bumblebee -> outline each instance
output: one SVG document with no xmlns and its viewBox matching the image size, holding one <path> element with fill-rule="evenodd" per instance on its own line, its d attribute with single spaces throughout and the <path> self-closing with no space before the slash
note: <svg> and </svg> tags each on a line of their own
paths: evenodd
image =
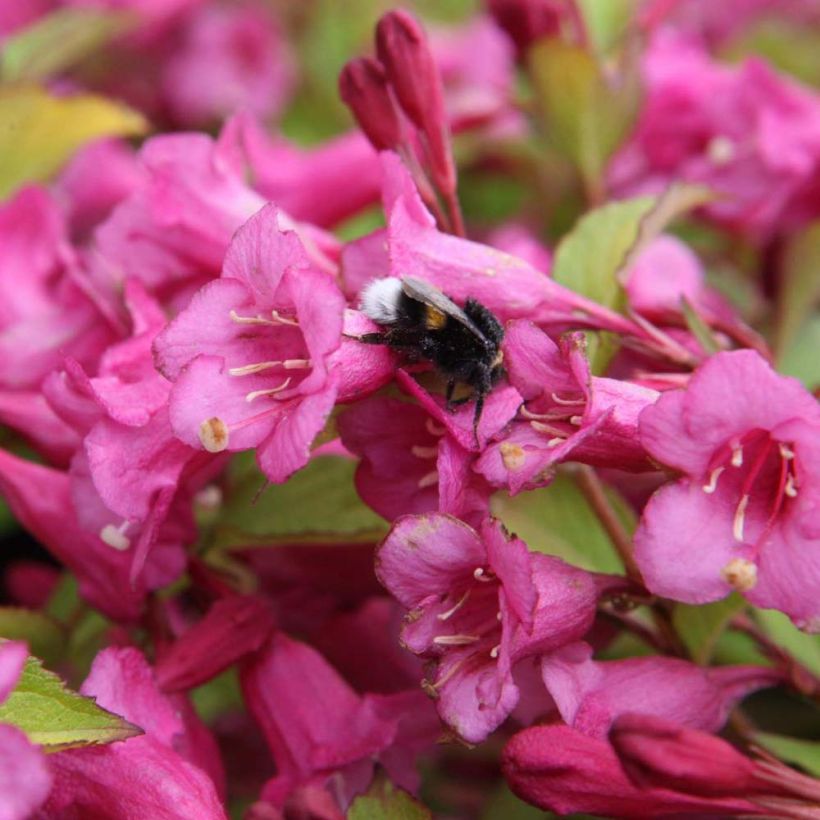
<svg viewBox="0 0 820 820">
<path fill-rule="evenodd" d="M 463 310 L 436 287 L 419 279 L 391 277 L 372 281 L 362 290 L 360 308 L 373 321 L 385 327 L 384 332 L 363 334 L 358 340 L 370 344 L 384 344 L 402 353 L 410 360 L 425 360 L 431 362 L 447 379 L 446 398 L 448 410 L 464 402 L 475 399 L 473 430 L 477 446 L 479 444 L 477 430 L 486 397 L 503 374 L 501 344 L 504 334 L 503 326 L 490 310 L 473 298 L 467 298 Z M 464 384 L 472 388 L 472 396 L 454 400 L 453 395 L 457 384 Z"/>
</svg>

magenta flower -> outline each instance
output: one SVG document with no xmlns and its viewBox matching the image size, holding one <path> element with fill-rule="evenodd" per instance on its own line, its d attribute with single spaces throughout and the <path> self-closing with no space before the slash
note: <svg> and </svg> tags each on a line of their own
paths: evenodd
<svg viewBox="0 0 820 820">
<path fill-rule="evenodd" d="M 0 723 L 0 816 L 5 820 L 27 820 L 47 798 L 52 785 L 52 776 L 43 753 L 29 742 L 24 733 L 16 727 L 8 724 Z M 0 703 L 6 700 L 14 689 L 21 673 L 28 653 L 25 643 L 2 640 L 0 644 Z"/>
<path fill-rule="evenodd" d="M 513 665 L 525 657 L 549 652 L 582 636 L 592 626 L 599 589 L 596 577 L 548 555 L 530 553 L 520 539 L 507 537 L 499 523 L 488 519 L 478 532 L 451 516 L 440 514 L 405 516 L 397 520 L 377 553 L 377 574 L 382 583 L 410 611 L 401 637 L 406 648 L 435 662 L 433 677 L 425 684 L 428 692 L 436 698 L 439 715 L 465 740 L 478 743 L 504 721 L 519 700 L 519 689 L 513 677 Z"/>
<path fill-rule="evenodd" d="M 156 339 L 155 346 L 158 368 L 174 382 L 170 403 L 171 424 L 177 436 L 189 446 L 213 452 L 256 448 L 260 466 L 272 481 L 282 481 L 308 461 L 311 442 L 321 430 L 337 398 L 342 379 L 330 373 L 330 355 L 340 346 L 345 300 L 332 278 L 313 267 L 296 233 L 281 229 L 276 208 L 269 204 L 239 229 L 226 255 L 222 276 L 199 291 L 186 309 Z"/>
<path fill-rule="evenodd" d="M 269 9 L 259 3 L 245 3 L 235 7 L 210 4 L 188 20 L 180 37 L 181 41 L 164 67 L 163 80 L 164 94 L 174 120 L 182 126 L 206 126 L 220 121 L 238 110 L 245 110 L 260 118 L 266 119 L 279 112 L 287 101 L 294 83 L 294 66 L 287 45 Z"/>
<path fill-rule="evenodd" d="M 415 754 L 434 743 L 440 728 L 432 710 L 420 692 L 402 692 L 390 695 L 357 694 L 314 649 L 277 632 L 261 651 L 244 663 L 241 678 L 245 699 L 249 709 L 261 727 L 276 763 L 277 775 L 265 785 L 261 800 L 280 808 L 297 791 L 312 787 L 324 788 L 331 780 L 337 808 L 345 809 L 354 795 L 365 790 L 372 779 L 375 762 L 380 762 L 393 782 L 412 791 L 418 786 L 418 776 L 414 768 Z"/>
<path fill-rule="evenodd" d="M 820 437 L 820 407 L 798 381 L 778 375 L 753 351 L 739 351 L 714 355 L 693 374 L 686 391 L 669 391 L 640 417 L 640 440 L 652 457 L 685 475 L 660 489 L 647 504 L 635 537 L 635 556 L 648 588 L 657 594 L 693 603 L 717 600 L 737 588 L 755 605 L 779 609 L 808 631 L 820 630 L 820 529 L 817 512 L 820 505 L 820 475 L 817 468 Z"/>
<path fill-rule="evenodd" d="M 656 34 L 644 59 L 643 72 L 648 94 L 633 140 L 614 160 L 611 179 L 618 191 L 656 190 L 675 180 L 704 183 L 723 195 L 705 208 L 710 217 L 747 233 L 767 235 L 774 231 L 792 199 L 817 172 L 820 149 L 820 96 L 775 72 L 759 59 L 749 60 L 736 68 L 715 63 L 703 49 L 670 31 Z"/>
<path fill-rule="evenodd" d="M 472 470 L 473 456 L 447 432 L 446 428 L 422 407 L 386 397 L 375 397 L 350 407 L 338 420 L 338 428 L 344 445 L 352 452 L 362 457 L 356 472 L 356 486 L 361 498 L 386 519 L 392 520 L 403 514 L 439 511 L 449 513 L 469 522 L 479 522 L 487 514 L 491 487 Z"/>
<path fill-rule="evenodd" d="M 629 712 L 660 716 L 686 726 L 707 731 L 717 731 L 723 726 L 731 709 L 745 696 L 756 690 L 777 684 L 783 677 L 771 668 L 748 666 L 731 666 L 707 669 L 679 659 L 656 657 L 634 658 L 614 661 L 592 661 L 592 647 L 583 643 L 578 643 L 544 657 L 541 665 L 543 680 L 563 720 L 575 729 L 595 737 L 606 737 L 613 722 L 622 714 Z"/>
<path fill-rule="evenodd" d="M 98 655 L 81 690 L 83 694 L 95 697 L 98 704 L 144 729 L 143 735 L 107 745 L 68 750 L 52 755 L 49 761 L 55 774 L 55 785 L 44 808 L 46 816 L 68 816 L 126 818 L 136 814 L 170 820 L 196 817 L 205 820 L 223 820 L 226 816 L 213 779 L 202 767 L 215 764 L 213 760 L 206 761 L 211 752 L 204 743 L 208 733 L 185 705 L 162 694 L 157 687 L 151 669 L 139 651 L 132 648 L 119 649 L 109 648 Z"/>
<path fill-rule="evenodd" d="M 660 785 L 636 786 L 626 774 L 617 755 L 607 740 L 591 737 L 564 725 L 536 725 L 517 733 L 505 747 L 502 758 L 502 769 L 510 787 L 522 799 L 543 809 L 565 814 L 580 812 L 623 819 L 686 816 L 735 816 L 755 813 L 755 805 L 749 802 L 744 793 L 714 796 L 691 794 L 688 789 L 678 791 Z"/>
<path fill-rule="evenodd" d="M 494 486 L 508 487 L 514 494 L 524 488 L 545 484 L 551 480 L 555 464 L 568 460 L 635 471 L 651 469 L 645 451 L 637 439 L 638 418 L 642 410 L 656 401 L 658 392 L 624 381 L 590 376 L 583 334 L 566 334 L 557 345 L 543 332 L 529 322 L 516 321 L 509 324 L 504 343 L 505 363 L 511 381 L 525 401 L 520 413 L 525 419 L 514 422 L 509 430 L 486 448 L 477 462 L 477 468 Z"/>
</svg>

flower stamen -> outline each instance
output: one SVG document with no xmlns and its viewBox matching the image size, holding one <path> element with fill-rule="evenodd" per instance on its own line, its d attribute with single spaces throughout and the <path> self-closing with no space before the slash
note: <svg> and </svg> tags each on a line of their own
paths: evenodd
<svg viewBox="0 0 820 820">
<path fill-rule="evenodd" d="M 420 490 L 434 485 L 439 481 L 439 475 L 437 470 L 432 470 L 420 478 L 416 485 Z"/>
<path fill-rule="evenodd" d="M 287 370 L 302 369 L 306 369 L 311 367 L 311 360 L 307 359 L 291 359 L 280 361 L 267 361 L 250 364 L 245 366 L 230 368 L 227 373 L 232 376 L 241 376 L 255 374 L 276 367 L 280 366 Z"/>
<path fill-rule="evenodd" d="M 453 607 L 446 611 L 437 615 L 437 618 L 442 621 L 445 621 L 452 617 L 458 610 L 462 608 L 470 596 L 471 590 L 467 589 L 466 591 L 456 603 Z"/>
<path fill-rule="evenodd" d="M 469 645 L 477 642 L 480 640 L 480 636 L 459 634 L 455 635 L 444 635 L 433 638 L 433 643 L 437 645 L 446 646 L 458 646 Z"/>
<path fill-rule="evenodd" d="M 273 388 L 259 390 L 248 393 L 245 398 L 249 403 L 262 396 L 268 396 L 276 394 L 286 389 L 292 380 L 292 377 L 287 377 L 281 384 Z"/>
</svg>

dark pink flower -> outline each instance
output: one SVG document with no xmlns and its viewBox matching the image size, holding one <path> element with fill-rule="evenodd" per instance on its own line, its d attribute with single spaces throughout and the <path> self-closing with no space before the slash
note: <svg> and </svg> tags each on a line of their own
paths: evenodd
<svg viewBox="0 0 820 820">
<path fill-rule="evenodd" d="M 559 34 L 562 20 L 567 11 L 554 0 L 488 0 L 488 7 L 496 22 L 511 38 L 522 53 L 538 39 Z"/>
<path fill-rule="evenodd" d="M 656 657 L 635 658 L 613 661 L 594 661 L 590 645 L 579 643 L 545 656 L 541 664 L 543 680 L 563 720 L 573 728 L 595 737 L 606 737 L 612 724 L 621 714 L 632 712 L 663 717 L 684 726 L 710 731 L 720 730 L 732 709 L 746 694 L 779 682 L 782 676 L 770 668 L 747 666 L 704 668 L 679 659 Z"/>
<path fill-rule="evenodd" d="M 241 678 L 246 703 L 265 735 L 277 767 L 277 775 L 264 787 L 262 799 L 280 808 L 296 790 L 309 786 L 324 787 L 333 778 L 333 793 L 340 808 L 345 809 L 354 795 L 365 790 L 372 778 L 374 763 L 380 761 L 392 781 L 405 788 L 416 789 L 419 778 L 414 768 L 415 755 L 435 741 L 438 725 L 420 692 L 404 692 L 391 695 L 358 695 L 314 649 L 277 632 L 265 648 L 244 663 Z M 428 728 L 420 732 L 419 719 Z"/>
<path fill-rule="evenodd" d="M 665 392 L 655 406 L 645 410 L 640 419 L 640 440 L 654 459 L 684 474 L 683 478 L 660 489 L 649 501 L 635 536 L 635 556 L 648 587 L 657 594 L 693 603 L 717 600 L 736 588 L 757 606 L 780 609 L 806 630 L 820 629 L 820 530 L 817 512 L 820 507 L 820 475 L 817 470 L 820 441 L 820 410 L 815 399 L 796 380 L 776 374 L 757 353 L 747 350 L 714 355 L 694 373 L 686 390 Z"/>
<path fill-rule="evenodd" d="M 202 759 L 202 725 L 196 730 L 200 745 L 196 748 L 190 745 L 192 726 L 196 719 L 176 701 L 160 693 L 147 662 L 138 650 L 108 648 L 98 655 L 81 690 L 83 694 L 95 697 L 98 704 L 143 729 L 143 735 L 107 745 L 68 750 L 52 755 L 49 762 L 55 774 L 55 784 L 44 809 L 46 816 L 68 816 L 127 818 L 136 814 L 170 820 L 196 817 L 205 820 L 223 820 L 226 815 L 213 780 L 198 764 Z"/>
<path fill-rule="evenodd" d="M 173 118 L 180 125 L 190 127 L 205 126 L 221 120 L 239 110 L 246 110 L 258 117 L 266 119 L 279 112 L 289 98 L 294 82 L 293 61 L 281 32 L 269 9 L 260 3 L 245 2 L 234 6 L 207 5 L 186 21 L 172 55 L 164 66 L 162 79 L 164 95 Z"/>
<path fill-rule="evenodd" d="M 342 99 L 352 111 L 360 128 L 377 150 L 397 149 L 403 140 L 399 115 L 393 101 L 383 66 L 376 60 L 369 57 L 361 57 L 348 62 L 342 70 L 339 80 L 339 91 Z"/>
<path fill-rule="evenodd" d="M 725 796 L 705 797 L 656 785 L 649 787 L 635 786 L 626 773 L 608 740 L 590 737 L 565 725 L 544 725 L 530 727 L 516 734 L 503 750 L 502 769 L 512 790 L 524 800 L 543 809 L 565 814 L 580 812 L 625 819 L 685 816 L 734 816 L 755 812 L 755 807 L 742 793 Z"/>
<path fill-rule="evenodd" d="M 436 699 L 440 716 L 466 741 L 479 742 L 504 721 L 516 705 L 520 694 L 512 673 L 514 664 L 525 657 L 548 652 L 581 637 L 592 625 L 599 589 L 594 576 L 547 555 L 530 553 L 521 539 L 508 539 L 498 522 L 487 520 L 479 533 L 460 521 L 443 513 L 402 517 L 396 521 L 377 554 L 377 574 L 382 583 L 410 611 L 401 639 L 409 650 L 435 661 L 434 674 L 425 686 Z"/>
<path fill-rule="evenodd" d="M 260 466 L 272 481 L 282 481 L 308 461 L 311 442 L 321 430 L 335 402 L 342 379 L 331 373 L 330 355 L 340 346 L 345 301 L 331 276 L 313 267 L 296 232 L 281 229 L 276 207 L 269 204 L 239 229 L 226 255 L 222 276 L 199 291 L 185 310 L 155 340 L 158 368 L 174 382 L 170 404 L 171 423 L 177 436 L 189 446 L 213 452 L 256 448 Z"/>
<path fill-rule="evenodd" d="M 203 618 L 191 626 L 177 638 L 175 642 L 159 654 L 156 665 L 156 676 L 158 684 L 163 691 L 168 692 L 191 689 L 209 680 L 249 652 L 259 649 L 272 631 L 274 623 L 270 606 L 261 598 L 249 596 L 233 596 L 216 601 Z"/>
<path fill-rule="evenodd" d="M 361 498 L 388 521 L 404 514 L 439 511 L 449 513 L 466 521 L 481 520 L 487 513 L 491 488 L 471 468 L 473 457 L 422 407 L 386 397 L 376 397 L 354 405 L 339 417 L 337 425 L 343 442 L 350 451 L 362 457 L 356 472 L 356 486 Z"/>
<path fill-rule="evenodd" d="M 0 723 L 0 815 L 6 820 L 27 820 L 46 799 L 52 785 L 52 776 L 43 753 L 29 742 L 25 734 L 14 725 Z M 12 641 L 0 641 L 0 703 L 6 700 L 16 686 L 28 653 L 25 643 Z"/>
<path fill-rule="evenodd" d="M 614 161 L 611 179 L 619 192 L 662 189 L 673 179 L 706 184 L 722 195 L 704 209 L 714 219 L 751 235 L 766 236 L 775 230 L 791 199 L 817 171 L 820 148 L 820 96 L 777 73 L 757 58 L 733 68 L 714 62 L 702 48 L 671 32 L 661 32 L 655 36 L 644 58 L 643 71 L 648 95 L 633 139 Z"/>
<path fill-rule="evenodd" d="M 509 324 L 504 342 L 505 364 L 511 382 L 525 400 L 521 413 L 524 419 L 513 424 L 509 431 L 488 446 L 478 460 L 477 469 L 495 486 L 505 486 L 515 493 L 524 488 L 549 483 L 556 463 L 569 460 L 636 471 L 651 469 L 645 451 L 637 439 L 638 418 L 642 410 L 656 401 L 659 393 L 626 381 L 590 376 L 583 334 L 566 334 L 558 346 L 544 333 L 529 322 L 517 321 Z"/>
</svg>

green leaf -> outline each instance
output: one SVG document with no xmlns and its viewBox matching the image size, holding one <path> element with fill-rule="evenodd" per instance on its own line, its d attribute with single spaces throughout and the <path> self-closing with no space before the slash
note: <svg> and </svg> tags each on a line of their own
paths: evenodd
<svg viewBox="0 0 820 820">
<path fill-rule="evenodd" d="M 15 607 L 0 607 L 0 638 L 26 641 L 32 654 L 40 658 L 50 665 L 59 661 L 65 653 L 66 641 L 66 630 L 55 620 L 43 612 Z"/>
<path fill-rule="evenodd" d="M 682 312 L 688 328 L 698 342 L 706 353 L 711 354 L 717 353 L 721 349 L 711 330 L 698 313 L 696 309 L 686 297 L 682 297 L 680 301 Z"/>
<path fill-rule="evenodd" d="M 637 5 L 636 0 L 586 0 L 578 0 L 587 30 L 598 52 L 602 54 L 606 53 L 621 39 L 628 29 L 632 21 Z"/>
<path fill-rule="evenodd" d="M 0 722 L 13 724 L 25 733 L 31 742 L 44 747 L 45 751 L 52 752 L 70 748 L 109 743 L 142 734 L 142 730 L 96 704 L 93 698 L 86 697 L 68 689 L 57 675 L 45 669 L 37 658 L 29 657 L 16 687 L 7 700 L 0 707 Z"/>
<path fill-rule="evenodd" d="M 820 635 L 814 634 L 808 634 L 797 629 L 788 617 L 779 611 L 767 609 L 755 609 L 754 614 L 755 619 L 766 634 L 770 638 L 784 650 L 798 661 L 816 676 L 820 676 Z"/>
<path fill-rule="evenodd" d="M 719 634 L 712 653 L 714 663 L 718 665 L 747 665 L 772 666 L 772 661 L 761 652 L 758 644 L 752 637 L 744 633 L 730 629 Z"/>
<path fill-rule="evenodd" d="M 755 742 L 785 762 L 801 766 L 807 773 L 820 778 L 820 743 L 781 735 L 763 732 L 756 732 L 753 737 Z"/>
<path fill-rule="evenodd" d="M 820 356 L 816 355 L 820 347 L 820 316 L 815 316 L 804 325 L 791 345 L 779 354 L 777 369 L 783 374 L 793 376 L 801 380 L 806 387 L 812 391 L 820 386 Z"/>
<path fill-rule="evenodd" d="M 506 820 L 544 820 L 545 815 L 542 810 L 524 802 L 511 792 L 504 783 L 490 797 L 481 815 L 481 820 L 497 820 L 502 817 Z"/>
<path fill-rule="evenodd" d="M 551 37 L 538 43 L 529 51 L 529 67 L 537 103 L 544 120 L 545 133 L 549 141 L 577 166 L 588 190 L 597 197 L 603 192 L 603 175 L 608 160 L 623 140 L 632 124 L 639 105 L 638 71 L 632 66 L 622 72 L 619 78 L 612 80 L 605 76 L 598 61 L 584 49 Z"/>
<path fill-rule="evenodd" d="M 619 307 L 623 299 L 622 289 L 617 277 L 625 258 L 638 240 L 642 220 L 649 215 L 656 203 L 655 197 L 646 196 L 612 203 L 589 212 L 580 219 L 571 232 L 562 239 L 557 248 L 553 268 L 553 277 L 559 283 L 603 305 L 615 308 Z"/>
<path fill-rule="evenodd" d="M 347 813 L 347 820 L 431 820 L 432 816 L 431 812 L 408 793 L 380 777 L 371 786 L 367 793 L 358 797 L 354 800 Z"/>
<path fill-rule="evenodd" d="M 56 97 L 40 87 L 27 87 L 0 88 L 0 196 L 6 196 L 23 183 L 45 180 L 58 170 L 76 150 L 89 141 L 106 136 L 132 136 L 144 133 L 148 125 L 142 115 L 124 105 L 99 96 L 87 94 L 68 97 Z"/>
<path fill-rule="evenodd" d="M 33 82 L 52 77 L 70 68 L 127 29 L 130 22 L 130 16 L 109 11 L 79 8 L 67 8 L 52 12 L 7 40 L 4 44 L 0 66 L 0 76 L 3 82 Z"/>
<path fill-rule="evenodd" d="M 510 531 L 515 533 L 526 542 L 531 550 L 559 556 L 569 562 L 588 570 L 617 573 L 623 571 L 623 566 L 606 532 L 573 480 L 562 473 L 547 487 L 534 490 L 511 497 L 503 493 L 496 494 L 491 500 L 491 512 L 499 518 Z M 613 491 L 609 493 L 612 502 L 628 529 L 634 527 L 634 517 L 624 502 Z"/>
<path fill-rule="evenodd" d="M 820 221 L 816 221 L 791 239 L 788 244 L 783 258 L 777 318 L 776 349 L 781 352 L 787 349 L 795 340 L 799 331 L 820 301 Z"/>
<path fill-rule="evenodd" d="M 235 546 L 271 545 L 278 543 L 341 543 L 377 541 L 387 532 L 388 524 L 362 502 L 356 491 L 353 479 L 357 461 L 348 458 L 329 456 L 317 457 L 282 485 L 269 485 L 260 495 L 260 488 L 265 487 L 265 480 L 252 458 L 252 453 L 237 460 L 237 480 L 229 495 L 229 501 L 215 530 L 214 546 L 220 548 Z"/>
<path fill-rule="evenodd" d="M 677 603 L 674 608 L 672 617 L 673 623 L 692 659 L 698 664 L 705 665 L 710 662 L 718 640 L 733 616 L 744 608 L 745 602 L 741 596 L 734 593 L 722 600 L 702 605 L 692 605 Z"/>
</svg>

